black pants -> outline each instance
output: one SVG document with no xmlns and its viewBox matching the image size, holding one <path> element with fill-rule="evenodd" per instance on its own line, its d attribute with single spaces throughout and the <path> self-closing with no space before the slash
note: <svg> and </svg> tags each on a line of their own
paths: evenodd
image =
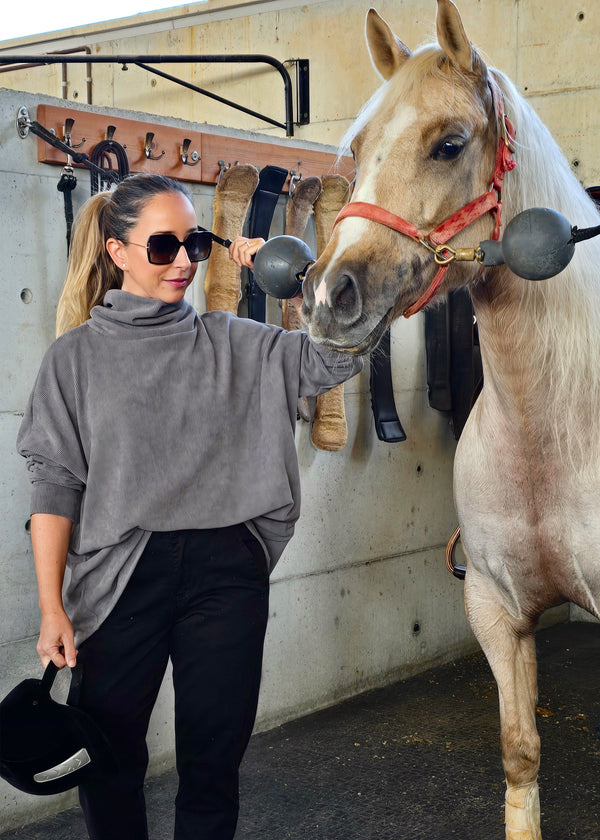
<svg viewBox="0 0 600 840">
<path fill-rule="evenodd" d="M 94 716 L 114 745 L 122 770 L 113 776 L 97 778 L 80 787 L 80 800 L 91 840 L 148 840 L 143 787 L 148 758 L 145 740 L 149 721 L 169 657 L 172 661 L 175 705 L 176 763 L 180 782 L 176 799 L 175 840 L 230 840 L 234 836 L 238 812 L 238 768 L 251 735 L 257 707 L 264 637 L 268 615 L 268 575 L 263 549 L 244 525 L 229 528 L 153 534 L 128 584 L 112 613 L 94 634 L 80 646 L 78 660 L 83 670 L 78 704 Z"/>
</svg>

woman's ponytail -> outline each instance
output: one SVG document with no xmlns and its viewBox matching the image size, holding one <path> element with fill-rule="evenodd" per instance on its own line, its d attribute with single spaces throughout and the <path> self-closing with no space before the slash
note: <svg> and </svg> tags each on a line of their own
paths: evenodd
<svg viewBox="0 0 600 840">
<path fill-rule="evenodd" d="M 83 205 L 74 222 L 65 280 L 57 308 L 56 331 L 57 336 L 83 323 L 89 318 L 91 309 L 102 301 L 107 291 L 112 288 L 119 288 L 122 283 L 122 274 L 110 257 L 106 249 L 106 234 L 103 222 L 106 209 L 111 200 L 111 192 L 102 192 L 92 197 Z"/>
</svg>

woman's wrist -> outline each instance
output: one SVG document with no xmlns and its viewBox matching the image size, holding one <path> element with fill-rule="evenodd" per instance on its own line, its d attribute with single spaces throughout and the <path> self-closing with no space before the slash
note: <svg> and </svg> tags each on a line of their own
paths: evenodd
<svg viewBox="0 0 600 840">
<path fill-rule="evenodd" d="M 54 616 L 62 616 L 66 614 L 63 606 L 62 599 L 58 600 L 50 600 L 48 601 L 40 599 L 39 602 L 39 608 L 43 618 Z"/>
</svg>

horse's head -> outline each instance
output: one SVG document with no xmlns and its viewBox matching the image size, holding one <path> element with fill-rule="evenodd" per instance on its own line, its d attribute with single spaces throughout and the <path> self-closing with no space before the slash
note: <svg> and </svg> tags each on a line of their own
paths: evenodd
<svg viewBox="0 0 600 840">
<path fill-rule="evenodd" d="M 486 201 L 490 187 L 498 143 L 499 124 L 494 84 L 484 63 L 469 43 L 456 7 L 448 0 L 438 0 L 437 30 L 439 45 L 429 45 L 411 53 L 373 9 L 368 12 L 366 27 L 367 41 L 372 61 L 385 82 L 363 110 L 348 135 L 357 170 L 352 202 L 342 211 L 326 249 L 306 274 L 303 313 L 311 335 L 317 342 L 363 354 L 375 346 L 392 319 L 406 312 L 428 289 L 439 268 L 429 240 L 424 244 L 416 240 L 429 234 L 434 244 L 448 241 L 449 231 L 452 247 L 474 247 L 482 240 L 491 238 L 495 221 L 487 208 L 462 233 L 438 227 L 477 197 Z M 476 263 L 453 263 L 443 281 L 445 288 L 470 282 L 480 268 Z M 368 208 L 373 205 L 388 218 L 397 216 L 407 227 L 390 228 L 385 220 L 369 218 Z M 342 215 L 351 208 L 361 214 Z"/>
</svg>

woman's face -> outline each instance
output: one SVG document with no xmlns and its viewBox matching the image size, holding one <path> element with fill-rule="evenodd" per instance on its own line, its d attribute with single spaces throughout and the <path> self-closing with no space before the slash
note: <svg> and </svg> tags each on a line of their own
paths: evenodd
<svg viewBox="0 0 600 840">
<path fill-rule="evenodd" d="M 106 246 L 112 259 L 123 272 L 122 289 L 132 294 L 161 300 L 166 303 L 175 303 L 182 299 L 196 272 L 198 263 L 190 261 L 184 247 L 180 246 L 174 261 L 166 265 L 154 265 L 149 262 L 146 247 L 148 239 L 152 234 L 173 233 L 182 243 L 188 234 L 198 229 L 194 207 L 186 196 L 178 192 L 169 192 L 156 195 L 146 203 L 135 227 L 130 230 L 128 245 L 115 239 L 108 239 Z"/>
</svg>

